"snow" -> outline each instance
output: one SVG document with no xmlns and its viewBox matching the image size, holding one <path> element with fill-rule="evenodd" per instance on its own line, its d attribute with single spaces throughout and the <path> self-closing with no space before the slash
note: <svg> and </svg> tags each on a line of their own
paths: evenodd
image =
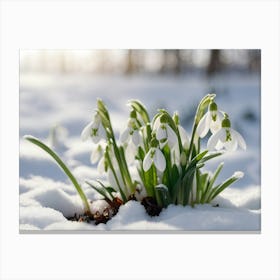
<svg viewBox="0 0 280 280">
<path fill-rule="evenodd" d="M 120 76 L 58 75 L 48 75 L 22 74 L 20 84 L 20 182 L 19 186 L 20 210 L 19 222 L 21 231 L 28 232 L 44 230 L 115 231 L 131 230 L 172 231 L 176 230 L 195 231 L 261 231 L 260 153 L 260 93 L 259 77 L 252 75 L 235 75 L 217 76 L 211 80 L 195 75 L 185 77 L 165 76 L 140 76 L 124 77 Z M 50 144 L 49 132 L 51 128 L 58 124 L 68 131 L 61 136 L 60 143 L 56 150 L 70 168 L 81 184 L 91 204 L 92 211 L 106 207 L 105 201 L 96 201 L 101 196 L 86 184 L 85 180 L 106 179 L 97 172 L 97 164 L 91 165 L 90 160 L 93 142 L 81 142 L 80 133 L 92 118 L 97 97 L 101 97 L 107 105 L 118 138 L 120 133 L 125 127 L 129 115 L 128 100 L 138 99 L 146 105 L 152 116 L 158 108 L 165 108 L 171 112 L 178 111 L 181 118 L 181 125 L 190 133 L 195 108 L 202 96 L 210 92 L 214 86 L 217 96 L 216 100 L 219 107 L 230 115 L 232 127 L 242 134 L 247 144 L 247 151 L 238 150 L 234 153 L 227 153 L 209 162 L 206 169 L 214 172 L 219 162 L 224 161 L 224 167 L 218 178 L 219 183 L 223 181 L 235 172 L 238 176 L 244 173 L 244 177 L 225 190 L 210 204 L 183 207 L 171 205 L 157 217 L 149 217 L 139 202 L 131 201 L 120 207 L 119 213 L 106 224 L 95 225 L 90 223 L 72 222 L 65 218 L 83 212 L 82 203 L 74 188 L 60 169 L 48 155 L 32 144 L 23 139 L 23 135 L 30 134 Z M 203 143 L 207 144 L 207 136 Z"/>
</svg>

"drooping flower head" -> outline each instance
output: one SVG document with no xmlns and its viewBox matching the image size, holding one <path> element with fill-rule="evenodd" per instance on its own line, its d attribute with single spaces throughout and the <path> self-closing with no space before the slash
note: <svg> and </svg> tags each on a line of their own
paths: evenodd
<svg viewBox="0 0 280 280">
<path fill-rule="evenodd" d="M 151 167 L 153 163 L 154 165 L 158 171 L 162 172 L 165 170 L 166 166 L 166 161 L 164 156 L 160 149 L 156 146 L 158 146 L 158 142 L 154 137 L 151 141 L 151 147 L 147 154 L 145 156 L 143 162 L 143 167 L 144 171 L 148 171 Z"/>
<path fill-rule="evenodd" d="M 126 144 L 124 143 L 129 143 L 131 140 L 132 144 L 136 147 L 140 144 L 140 136 L 139 129 L 137 123 L 137 115 L 135 111 L 133 111 L 135 110 L 131 111 L 130 116 L 126 129 L 121 133 L 120 138 L 121 143 Z"/>
<path fill-rule="evenodd" d="M 210 104 L 209 104 L 207 113 L 203 116 L 199 122 L 197 127 L 197 131 L 196 131 L 199 137 L 201 138 L 205 137 L 209 130 L 209 128 L 212 134 L 218 131 L 221 127 L 221 123 L 224 116 L 222 112 L 218 110 L 218 107 L 216 103 L 212 101 Z"/>
<path fill-rule="evenodd" d="M 181 139 L 181 142 L 184 148 L 184 149 L 188 149 L 189 147 L 190 142 L 189 137 L 186 131 L 180 124 L 179 115 L 177 111 L 176 111 L 173 116 L 173 119 L 178 129 L 179 134 Z"/>
<path fill-rule="evenodd" d="M 159 142 L 161 148 L 168 144 L 170 148 L 172 148 L 176 145 L 177 141 L 177 136 L 173 129 L 170 126 L 167 121 L 167 119 L 165 115 L 160 116 L 162 117 L 158 117 L 154 124 L 153 130 L 155 133 L 156 134 L 156 138 Z"/>
<path fill-rule="evenodd" d="M 104 146 L 99 143 L 100 144 L 95 145 L 93 148 L 90 159 L 91 163 L 94 164 L 98 162 L 102 157 L 104 153 Z"/>
<path fill-rule="evenodd" d="M 231 124 L 230 121 L 226 115 L 221 124 L 221 128 L 214 134 L 210 137 L 207 144 L 207 148 L 210 150 L 215 150 L 213 149 L 219 150 L 223 148 L 227 149 L 225 150 L 233 151 L 237 149 L 238 145 L 243 149 L 245 150 L 246 148 L 246 143 L 243 137 L 235 130 L 231 128 Z"/>
<path fill-rule="evenodd" d="M 101 139 L 105 139 L 106 135 L 105 129 L 103 127 L 100 116 L 99 115 L 97 111 L 94 115 L 93 119 L 83 130 L 81 134 L 82 141 L 84 141 L 88 139 L 89 138 L 91 138 L 94 143 L 97 144 Z"/>
</svg>

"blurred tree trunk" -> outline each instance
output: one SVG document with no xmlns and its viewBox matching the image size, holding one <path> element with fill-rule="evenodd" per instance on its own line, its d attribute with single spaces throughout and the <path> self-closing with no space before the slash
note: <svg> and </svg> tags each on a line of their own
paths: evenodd
<svg viewBox="0 0 280 280">
<path fill-rule="evenodd" d="M 214 75 L 213 74 L 218 72 L 222 69 L 221 56 L 221 50 L 215 49 L 210 51 L 210 57 L 206 72 L 208 76 Z"/>
<path fill-rule="evenodd" d="M 165 73 L 167 71 L 168 59 L 168 50 L 162 50 L 162 60 L 160 69 L 160 73 Z"/>
<path fill-rule="evenodd" d="M 175 74 L 180 74 L 182 71 L 182 61 L 181 54 L 180 50 L 174 50 L 175 62 L 174 66 L 174 70 Z"/>
<path fill-rule="evenodd" d="M 125 74 L 131 74 L 135 71 L 136 67 L 135 62 L 134 51 L 132 50 L 128 50 L 127 56 L 126 57 L 126 61 Z"/>
<path fill-rule="evenodd" d="M 250 71 L 254 71 L 259 72 L 261 71 L 261 50 L 259 50 L 255 49 L 257 50 L 249 50 L 248 53 L 248 68 Z"/>
<path fill-rule="evenodd" d="M 182 62 L 181 51 L 179 50 L 163 50 L 162 57 L 162 65 L 160 69 L 160 73 L 165 73 L 169 71 L 170 71 L 176 74 L 180 74 L 182 71 Z"/>
</svg>

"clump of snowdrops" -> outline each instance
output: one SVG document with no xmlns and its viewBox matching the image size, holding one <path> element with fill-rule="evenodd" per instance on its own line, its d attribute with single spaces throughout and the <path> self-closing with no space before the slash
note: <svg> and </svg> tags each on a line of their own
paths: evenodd
<svg viewBox="0 0 280 280">
<path fill-rule="evenodd" d="M 148 213 L 152 214 L 159 214 L 160 210 L 171 204 L 180 205 L 191 205 L 209 203 L 226 188 L 235 181 L 243 177 L 243 173 L 239 171 L 223 182 L 215 183 L 223 167 L 223 163 L 219 164 L 214 172 L 205 171 L 203 167 L 210 160 L 219 156 L 226 150 L 234 151 L 239 146 L 245 150 L 246 144 L 242 136 L 235 130 L 231 126 L 229 115 L 219 109 L 215 101 L 215 94 L 208 94 L 200 102 L 197 108 L 190 137 L 180 123 L 180 119 L 177 111 L 172 115 L 164 109 L 159 109 L 157 114 L 151 119 L 145 107 L 140 101 L 135 100 L 129 101 L 130 112 L 126 127 L 117 140 L 112 125 L 109 112 L 102 100 L 97 100 L 97 107 L 90 123 L 82 130 L 81 137 L 83 141 L 91 139 L 93 143 L 93 149 L 90 160 L 93 164 L 98 163 L 97 167 L 100 173 L 106 173 L 108 182 L 94 181 L 85 181 L 106 200 L 111 207 L 116 209 L 131 199 L 142 201 Z M 32 136 L 25 136 L 25 138 L 43 149 L 53 157 L 72 182 L 83 202 L 86 212 L 91 214 L 90 205 L 79 183 L 65 164 L 54 151 Z M 202 149 L 200 142 L 210 131 L 211 135 L 207 143 L 207 149 Z M 159 211 L 151 211 L 148 204 L 157 207 Z"/>
</svg>

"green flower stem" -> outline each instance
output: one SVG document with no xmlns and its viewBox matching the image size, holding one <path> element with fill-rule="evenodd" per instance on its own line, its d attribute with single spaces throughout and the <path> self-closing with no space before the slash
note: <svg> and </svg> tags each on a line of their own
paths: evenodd
<svg viewBox="0 0 280 280">
<path fill-rule="evenodd" d="M 190 139 L 190 144 L 188 152 L 187 159 L 189 161 L 191 160 L 193 147 L 194 143 L 194 139 L 196 131 L 198 125 L 196 124 L 194 124 L 192 132 L 191 141 Z"/>
<path fill-rule="evenodd" d="M 109 113 L 102 100 L 98 99 L 98 112 L 101 116 L 102 124 L 106 131 L 107 137 L 107 139 L 112 141 L 114 152 L 116 158 L 119 166 L 121 175 L 124 182 L 130 189 L 131 192 L 134 192 L 134 185 L 131 178 L 126 162 L 124 156 L 117 145 L 114 133 L 111 122 Z"/>
<path fill-rule="evenodd" d="M 126 182 L 129 187 L 131 192 L 133 193 L 135 190 L 135 186 L 132 181 L 130 174 L 125 157 L 124 151 L 123 147 L 120 147 L 120 150 L 121 162 L 123 166 L 123 169 L 125 173 L 125 176 Z"/>
<path fill-rule="evenodd" d="M 205 110 L 209 104 L 215 97 L 217 95 L 213 94 L 208 94 L 201 100 L 197 108 L 197 109 L 194 122 L 190 144 L 188 153 L 187 158 L 189 160 L 191 160 L 192 155 L 193 151 L 194 141 L 196 130 L 199 123 L 199 122 L 203 116 Z M 198 145 L 199 147 L 199 142 L 200 140 L 198 138 Z"/>
<path fill-rule="evenodd" d="M 85 195 L 81 187 L 74 176 L 68 168 L 56 153 L 42 142 L 38 139 L 30 135 L 28 135 L 24 136 L 25 139 L 36 145 L 42 149 L 50 155 L 57 163 L 62 169 L 71 181 L 76 189 L 84 205 L 87 212 L 91 213 L 89 204 Z"/>
<path fill-rule="evenodd" d="M 119 189 L 120 193 L 122 197 L 122 199 L 125 203 L 127 200 L 127 198 L 125 194 L 122 189 L 122 186 L 121 186 L 118 178 L 114 168 L 108 152 L 108 148 L 107 146 L 106 153 L 106 159 L 108 163 L 111 170 L 112 171 L 114 176 Z M 122 173 L 121 171 L 120 173 Z"/>
</svg>

